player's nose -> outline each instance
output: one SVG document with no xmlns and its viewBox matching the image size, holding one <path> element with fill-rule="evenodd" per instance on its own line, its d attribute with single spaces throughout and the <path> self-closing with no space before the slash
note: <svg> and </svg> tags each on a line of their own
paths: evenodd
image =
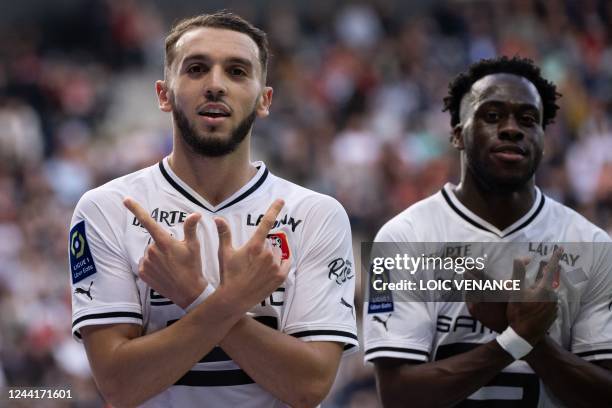
<svg viewBox="0 0 612 408">
<path fill-rule="evenodd" d="M 227 87 L 225 75 L 223 68 L 219 66 L 214 66 L 210 71 L 208 75 L 204 84 L 204 92 L 208 100 L 218 100 L 222 96 L 227 95 Z"/>
<path fill-rule="evenodd" d="M 521 128 L 513 115 L 509 115 L 504 121 L 500 122 L 498 130 L 498 135 L 501 140 L 506 140 L 515 141 L 524 139 L 524 134 Z"/>
</svg>

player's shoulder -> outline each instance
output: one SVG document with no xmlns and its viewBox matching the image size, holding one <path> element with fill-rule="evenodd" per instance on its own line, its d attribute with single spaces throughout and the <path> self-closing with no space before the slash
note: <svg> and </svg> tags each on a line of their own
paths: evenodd
<svg viewBox="0 0 612 408">
<path fill-rule="evenodd" d="M 435 216 L 445 209 L 442 194 L 438 192 L 430 196 L 413 204 L 389 220 L 381 227 L 376 236 L 375 241 L 380 242 L 408 242 L 415 239 L 414 230 L 424 221 L 431 224 L 434 220 Z"/>
<path fill-rule="evenodd" d="M 79 200 L 76 206 L 75 213 L 80 212 L 86 214 L 96 212 L 106 212 L 116 210 L 123 211 L 123 199 L 127 196 L 131 196 L 138 199 L 139 192 L 143 191 L 151 182 L 152 178 L 152 174 L 155 170 L 155 166 L 150 166 L 111 180 L 97 187 L 87 191 Z"/>
<path fill-rule="evenodd" d="M 573 209 L 556 201 L 548 196 L 546 196 L 547 209 L 548 213 L 546 219 L 558 227 L 563 228 L 563 235 L 568 242 L 612 242 L 608 233 L 590 221 L 584 216 Z"/>
</svg>

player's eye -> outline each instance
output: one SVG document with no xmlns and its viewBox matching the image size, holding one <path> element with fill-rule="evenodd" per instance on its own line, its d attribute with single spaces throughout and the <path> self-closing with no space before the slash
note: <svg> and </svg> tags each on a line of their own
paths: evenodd
<svg viewBox="0 0 612 408">
<path fill-rule="evenodd" d="M 189 66 L 186 71 L 190 74 L 196 74 L 204 72 L 204 67 L 200 64 L 194 64 L 190 66 Z"/>
<path fill-rule="evenodd" d="M 491 123 L 495 123 L 499 121 L 501 116 L 499 112 L 496 110 L 489 110 L 485 112 L 484 117 L 487 122 Z"/>
<path fill-rule="evenodd" d="M 530 114 L 522 114 L 520 118 L 521 123 L 525 126 L 532 126 L 537 122 L 537 118 L 534 115 Z"/>
<path fill-rule="evenodd" d="M 242 68 L 237 66 L 235 67 L 231 67 L 229 70 L 230 75 L 239 77 L 246 76 L 247 74 L 246 70 L 245 70 Z"/>
</svg>

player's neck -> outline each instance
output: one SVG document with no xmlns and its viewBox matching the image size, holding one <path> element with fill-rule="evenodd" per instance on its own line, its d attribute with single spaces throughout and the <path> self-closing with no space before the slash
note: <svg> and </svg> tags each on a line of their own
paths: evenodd
<svg viewBox="0 0 612 408">
<path fill-rule="evenodd" d="M 235 151 L 227 155 L 219 157 L 206 157 L 196 154 L 181 144 L 175 143 L 173 150 L 169 158 L 169 163 L 172 170 L 176 175 L 212 205 L 215 206 L 222 202 L 246 184 L 257 173 L 257 169 L 250 163 L 250 142 L 248 136 Z"/>
<path fill-rule="evenodd" d="M 497 228 L 503 230 L 521 218 L 532 208 L 536 195 L 535 185 L 533 180 L 525 184 L 523 188 L 510 192 L 491 191 L 478 184 L 476 181 L 468 177 L 464 177 L 459 185 L 455 188 L 454 192 L 458 200 L 468 209 Z"/>
</svg>

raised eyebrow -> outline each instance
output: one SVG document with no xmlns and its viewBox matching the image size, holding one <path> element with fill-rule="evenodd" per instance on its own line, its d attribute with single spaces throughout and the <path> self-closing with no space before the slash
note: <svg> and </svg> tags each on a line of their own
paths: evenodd
<svg viewBox="0 0 612 408">
<path fill-rule="evenodd" d="M 187 65 L 190 63 L 195 62 L 212 63 L 212 58 L 207 55 L 203 54 L 195 54 L 185 57 L 180 65 L 183 66 Z M 251 61 L 245 58 L 241 57 L 229 57 L 224 60 L 224 64 L 239 64 L 244 66 L 249 69 L 252 69 L 253 65 Z"/>
<path fill-rule="evenodd" d="M 250 70 L 254 67 L 251 61 L 245 58 L 239 57 L 231 57 L 227 59 L 226 58 L 226 63 L 229 64 L 235 64 L 242 65 L 248 69 Z"/>
<path fill-rule="evenodd" d="M 519 108 L 524 111 L 532 111 L 535 113 L 541 114 L 540 109 L 540 108 L 532 104 L 528 103 L 524 103 L 519 105 Z"/>
<path fill-rule="evenodd" d="M 506 104 L 504 102 L 495 100 L 486 100 L 488 101 L 483 101 L 477 105 L 475 111 L 478 111 L 484 108 L 489 107 L 502 107 Z"/>
<path fill-rule="evenodd" d="M 505 101 L 495 100 L 488 100 L 484 101 L 477 106 L 477 109 L 488 106 L 498 107 L 502 107 L 507 104 Z M 530 103 L 510 103 L 516 106 L 521 110 L 531 110 L 536 112 L 540 112 L 539 107 Z"/>
<path fill-rule="evenodd" d="M 211 62 L 211 58 L 206 55 L 202 54 L 196 54 L 185 57 L 182 61 L 181 59 L 179 66 L 178 64 L 178 71 L 182 71 L 188 67 L 190 63 L 198 62 L 206 64 L 210 64 Z"/>
</svg>

